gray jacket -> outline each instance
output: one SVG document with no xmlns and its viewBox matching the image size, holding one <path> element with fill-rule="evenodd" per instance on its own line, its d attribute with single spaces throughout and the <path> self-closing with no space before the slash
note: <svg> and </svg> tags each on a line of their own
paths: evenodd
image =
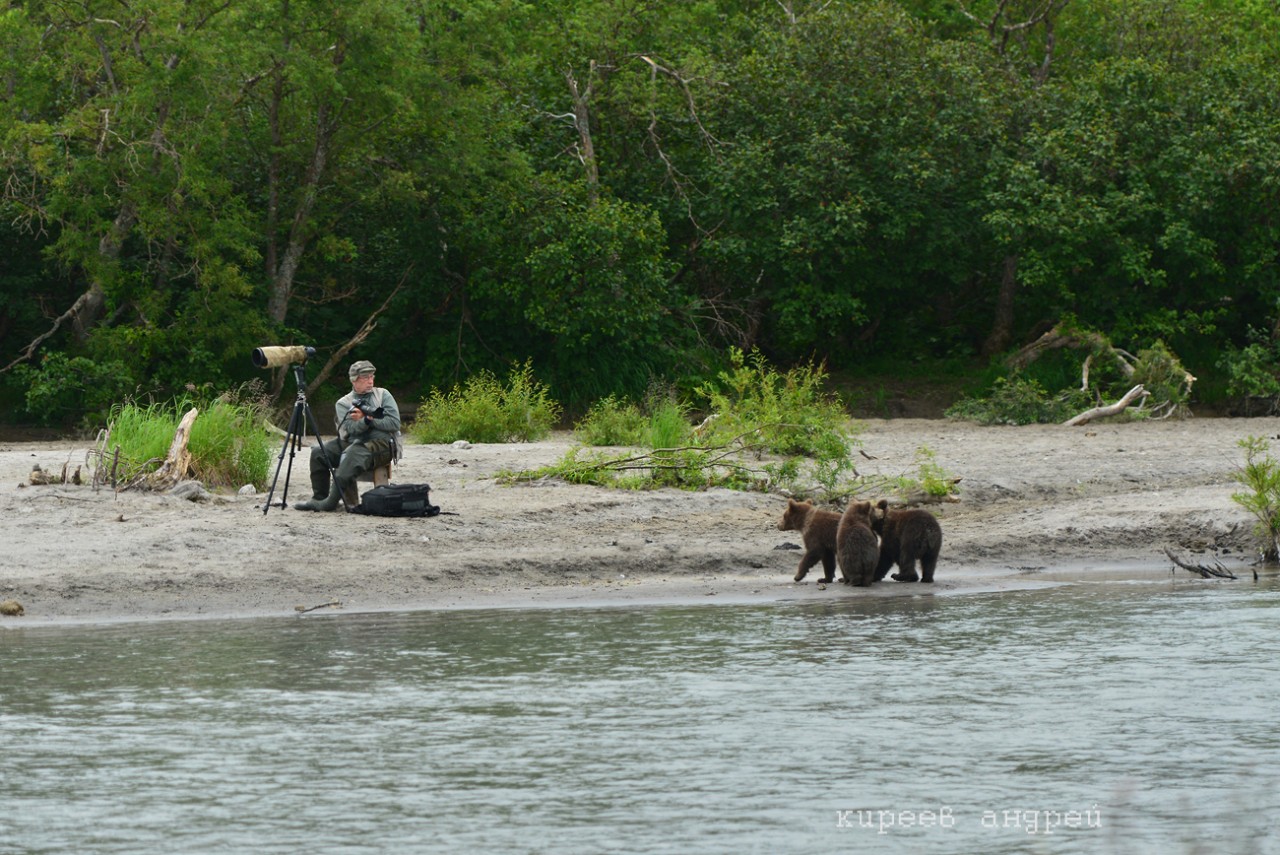
<svg viewBox="0 0 1280 855">
<path fill-rule="evenodd" d="M 388 441 L 398 454 L 398 439 L 401 426 L 400 414 L 397 403 L 389 391 L 381 387 L 375 387 L 363 396 L 357 396 L 352 391 L 338 400 L 335 405 L 338 435 L 343 444 L 365 444 L 377 440 Z M 362 404 L 361 409 L 367 417 L 358 421 L 349 418 L 350 413 L 358 401 Z M 381 407 L 382 415 L 376 418 L 371 417 Z"/>
</svg>

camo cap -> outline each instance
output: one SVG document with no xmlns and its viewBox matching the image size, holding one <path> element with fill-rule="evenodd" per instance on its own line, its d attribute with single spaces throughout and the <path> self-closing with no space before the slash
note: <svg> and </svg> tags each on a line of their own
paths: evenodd
<svg viewBox="0 0 1280 855">
<path fill-rule="evenodd" d="M 362 374 L 372 374 L 376 373 L 375 366 L 369 361 L 363 359 L 352 364 L 349 369 L 349 380 L 353 382 Z"/>
</svg>

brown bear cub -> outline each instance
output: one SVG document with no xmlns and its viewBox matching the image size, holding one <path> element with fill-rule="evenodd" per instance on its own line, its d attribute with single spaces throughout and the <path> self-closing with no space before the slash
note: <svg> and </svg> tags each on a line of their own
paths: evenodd
<svg viewBox="0 0 1280 855">
<path fill-rule="evenodd" d="M 895 581 L 932 583 L 942 543 L 942 531 L 937 519 L 928 511 L 916 508 L 889 510 L 887 500 L 883 499 L 876 504 L 876 511 L 872 516 L 872 528 L 880 537 L 879 559 L 875 572 L 875 581 L 882 580 L 891 566 L 896 563 L 900 570 L 892 576 Z M 919 561 L 921 573 L 917 576 L 915 565 Z"/>
<path fill-rule="evenodd" d="M 873 514 L 871 502 L 854 500 L 850 502 L 840 520 L 837 532 L 837 560 L 845 581 L 856 586 L 868 586 L 872 583 L 879 555 L 876 535 L 872 530 Z"/>
<path fill-rule="evenodd" d="M 824 571 L 823 582 L 832 583 L 836 564 L 836 551 L 837 533 L 840 517 L 837 513 L 816 508 L 809 502 L 800 502 L 789 498 L 787 508 L 777 527 L 781 531 L 800 531 L 805 551 L 793 580 L 798 582 L 804 579 L 810 569 L 821 560 Z"/>
</svg>

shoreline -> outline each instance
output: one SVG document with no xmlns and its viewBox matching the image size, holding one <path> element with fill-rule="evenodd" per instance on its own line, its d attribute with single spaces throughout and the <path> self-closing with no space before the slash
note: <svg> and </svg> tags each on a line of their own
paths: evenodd
<svg viewBox="0 0 1280 855">
<path fill-rule="evenodd" d="M 191 611 L 163 609 L 153 612 L 122 610 L 115 607 L 89 605 L 84 614 L 65 612 L 1 620 L 0 629 L 76 628 L 197 621 L 281 619 L 315 619 L 432 612 L 651 608 L 704 606 L 817 605 L 853 601 L 856 596 L 889 599 L 1035 593 L 1087 584 L 1136 584 L 1168 587 L 1228 583 L 1229 579 L 1203 579 L 1182 570 L 1175 574 L 1164 568 L 1101 568 L 1048 573 L 1044 578 L 1010 572 L 1003 575 L 978 574 L 931 585 L 896 584 L 865 589 L 847 589 L 838 582 L 830 586 L 727 576 L 702 580 L 650 580 L 616 583 L 605 582 L 579 586 L 548 586 L 511 592 L 482 589 L 451 593 L 442 600 L 423 599 L 396 603 L 366 599 L 354 608 L 342 600 L 295 605 L 292 609 L 212 608 Z M 1233 568 L 1240 582 L 1252 582 L 1249 566 Z"/>
<path fill-rule="evenodd" d="M 930 506 L 945 530 L 936 584 L 881 582 L 868 589 L 792 582 L 800 534 L 776 529 L 786 497 L 721 489 L 628 491 L 545 482 L 502 487 L 494 474 L 554 463 L 574 444 L 565 432 L 538 443 L 465 447 L 409 445 L 393 480 L 432 484 L 432 498 L 447 514 L 422 520 L 307 513 L 274 506 L 264 515 L 265 489 L 254 496 L 218 495 L 203 503 L 154 493 L 97 491 L 85 485 L 26 486 L 33 463 L 48 469 L 79 463 L 88 447 L 70 441 L 0 444 L 0 522 L 12 559 L 0 578 L 0 600 L 15 599 L 25 607 L 24 617 L 0 617 L 0 629 L 183 619 L 282 617 L 334 600 L 343 606 L 300 615 L 472 609 L 613 607 L 713 603 L 819 602 L 852 597 L 941 596 L 1028 590 L 1103 579 L 1204 581 L 1185 570 L 1172 571 L 1165 547 L 1195 563 L 1223 563 L 1247 579 L 1255 552 L 1251 517 L 1232 499 L 1241 437 L 1280 435 L 1280 418 L 1257 418 L 1062 426 L 986 427 L 942 420 L 906 419 L 860 421 L 858 473 L 889 478 L 912 472 L 918 449 L 928 448 L 943 471 L 961 479 L 958 502 Z M 289 500 L 300 498 L 296 460 Z"/>
</svg>

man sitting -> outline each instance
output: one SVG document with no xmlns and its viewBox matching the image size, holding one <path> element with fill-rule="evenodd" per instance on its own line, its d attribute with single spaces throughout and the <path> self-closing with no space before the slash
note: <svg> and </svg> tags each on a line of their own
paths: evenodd
<svg viewBox="0 0 1280 855">
<path fill-rule="evenodd" d="M 331 511 L 337 508 L 340 498 L 346 497 L 349 511 L 358 497 L 355 482 L 360 475 L 390 463 L 396 452 L 396 443 L 401 424 L 398 406 L 390 391 L 375 385 L 375 366 L 367 360 L 360 360 L 350 365 L 349 374 L 352 390 L 335 403 L 337 438 L 311 448 L 310 471 L 313 493 L 311 500 L 296 503 L 294 507 L 300 510 Z M 331 467 L 333 471 L 333 485 L 329 484 Z"/>
</svg>

